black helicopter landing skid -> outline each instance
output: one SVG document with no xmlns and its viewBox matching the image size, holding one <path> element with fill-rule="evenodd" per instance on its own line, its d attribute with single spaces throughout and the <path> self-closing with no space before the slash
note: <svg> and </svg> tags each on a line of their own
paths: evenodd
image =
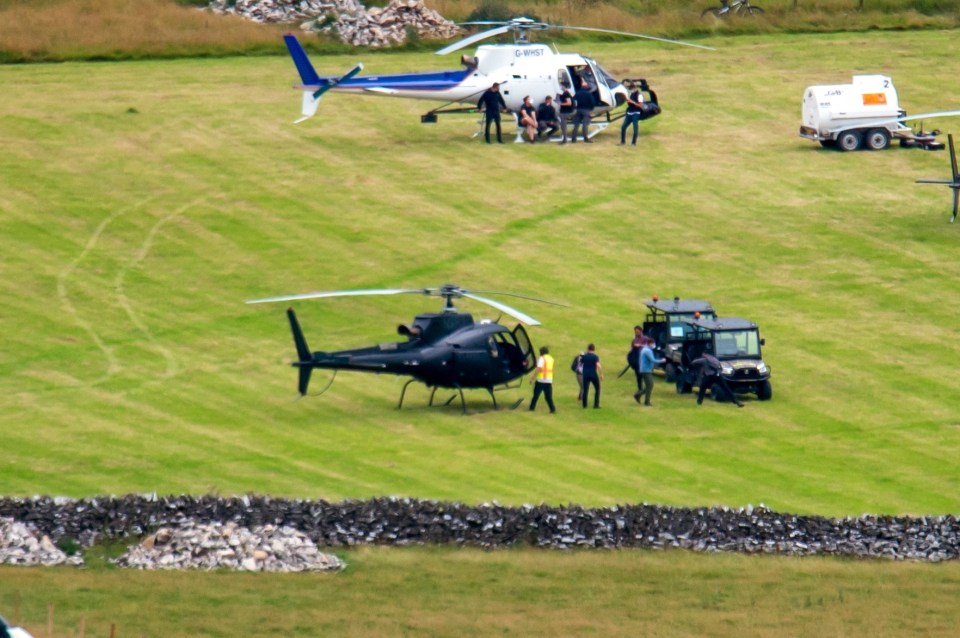
<svg viewBox="0 0 960 638">
<path fill-rule="evenodd" d="M 403 386 L 397 408 L 398 410 L 402 408 L 406 390 L 411 383 L 418 381 L 418 379 L 409 379 Z M 467 411 L 463 389 L 459 386 L 454 386 L 459 394 L 461 401 L 462 412 L 466 415 Z M 435 394 L 440 386 L 429 386 L 431 390 L 430 396 L 428 402 L 428 407 L 434 407 L 434 400 Z M 494 389 L 490 387 L 486 388 L 492 399 L 494 410 L 498 410 L 499 406 L 496 398 Z M 436 407 L 444 407 L 448 406 L 456 399 L 457 395 L 453 395 L 446 400 L 442 405 Z M 522 403 L 523 399 L 521 398 L 512 405 L 510 409 L 515 409 Z M 515 386 L 505 385 L 502 389 L 508 389 L 521 387 L 521 383 Z"/>
</svg>

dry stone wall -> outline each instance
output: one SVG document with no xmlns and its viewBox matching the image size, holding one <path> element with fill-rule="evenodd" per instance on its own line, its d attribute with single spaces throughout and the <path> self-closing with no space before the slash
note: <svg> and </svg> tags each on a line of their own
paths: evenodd
<svg viewBox="0 0 960 638">
<path fill-rule="evenodd" d="M 544 505 L 512 507 L 495 504 L 472 506 L 461 503 L 395 498 L 330 502 L 319 500 L 289 500 L 253 495 L 240 497 L 131 495 L 77 500 L 45 497 L 0 499 L 0 515 L 31 525 L 52 539 L 71 538 L 86 546 L 102 539 L 138 538 L 164 527 L 177 528 L 192 524 L 230 523 L 249 528 L 266 525 L 296 529 L 320 547 L 339 547 L 363 544 L 401 545 L 416 544 L 454 544 L 493 548 L 521 545 L 549 548 L 681 548 L 706 552 L 726 551 L 794 555 L 833 555 L 929 561 L 956 560 L 960 555 L 960 526 L 954 516 L 921 517 L 865 516 L 839 519 L 776 512 L 766 508 L 679 508 L 645 504 L 595 508 Z"/>
<path fill-rule="evenodd" d="M 256 22 L 265 23 L 300 23 L 303 30 L 336 34 L 343 42 L 356 46 L 382 47 L 405 43 L 410 29 L 421 38 L 432 40 L 450 39 L 459 33 L 459 28 L 452 22 L 425 6 L 421 0 L 392 0 L 386 7 L 366 9 L 358 0 L 238 0 L 234 3 L 224 0 L 212 0 L 208 6 L 209 10 L 222 14 L 235 14 Z"/>
</svg>

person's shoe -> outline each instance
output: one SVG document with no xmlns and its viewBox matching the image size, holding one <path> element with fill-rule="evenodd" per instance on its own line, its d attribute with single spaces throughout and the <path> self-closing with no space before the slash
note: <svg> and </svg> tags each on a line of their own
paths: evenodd
<svg viewBox="0 0 960 638">
<path fill-rule="evenodd" d="M 585 143 L 593 143 L 593 141 L 589 139 L 585 139 L 584 142 Z"/>
<path fill-rule="evenodd" d="M 645 401 L 644 406 L 650 406 L 653 405 L 649 402 L 646 402 Z"/>
<path fill-rule="evenodd" d="M 744 405 L 743 403 L 739 403 L 738 402 L 737 407 L 741 408 L 745 406 Z"/>
<path fill-rule="evenodd" d="M 635 146 L 636 146 L 636 142 L 632 142 L 632 145 Z"/>
<path fill-rule="evenodd" d="M 577 143 L 577 139 L 575 138 L 571 140 L 571 143 Z"/>
<path fill-rule="evenodd" d="M 702 399 L 698 399 L 697 402 L 698 405 L 702 405 Z"/>
<path fill-rule="evenodd" d="M 595 405 L 594 404 L 593 409 L 599 409 L 600 406 L 599 405 Z"/>
<path fill-rule="evenodd" d="M 619 144 L 620 145 L 624 145 L 626 144 L 625 141 L 622 140 Z"/>
<path fill-rule="evenodd" d="M 640 403 L 640 400 L 641 392 L 637 391 L 639 392 L 634 393 L 633 397 L 637 403 Z"/>
</svg>

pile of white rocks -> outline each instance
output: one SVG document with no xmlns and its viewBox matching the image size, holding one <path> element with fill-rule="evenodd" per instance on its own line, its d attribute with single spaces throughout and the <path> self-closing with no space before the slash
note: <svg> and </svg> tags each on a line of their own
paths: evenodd
<svg viewBox="0 0 960 638">
<path fill-rule="evenodd" d="M 234 3 L 227 0 L 211 0 L 208 8 L 215 13 L 226 14 L 235 14 L 257 22 L 293 23 L 300 22 L 303 30 L 335 33 L 343 42 L 356 46 L 381 47 L 403 44 L 407 40 L 408 31 L 412 31 L 422 38 L 432 40 L 450 39 L 459 33 L 459 28 L 452 22 L 425 6 L 421 0 L 392 0 L 386 7 L 366 9 L 358 0 L 238 0 Z"/>
<path fill-rule="evenodd" d="M 320 552 L 314 542 L 304 534 L 292 528 L 266 525 L 251 529 L 229 522 L 225 524 L 201 524 L 189 523 L 177 528 L 162 528 L 149 536 L 140 544 L 132 547 L 114 562 L 121 567 L 149 570 L 160 569 L 199 569 L 204 570 L 227 569 L 257 572 L 276 572 L 335 571 L 343 569 L 346 564 L 334 555 Z"/>
<path fill-rule="evenodd" d="M 36 566 L 70 565 L 79 566 L 83 564 L 82 558 L 78 556 L 69 556 L 55 545 L 47 535 L 39 535 L 35 529 L 23 523 L 7 518 L 0 518 L 0 564 L 11 565 Z"/>
</svg>

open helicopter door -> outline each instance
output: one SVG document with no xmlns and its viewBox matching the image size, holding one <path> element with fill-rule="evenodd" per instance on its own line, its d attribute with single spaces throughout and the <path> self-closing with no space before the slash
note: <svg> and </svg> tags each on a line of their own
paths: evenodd
<svg viewBox="0 0 960 638">
<path fill-rule="evenodd" d="M 617 107 L 617 102 L 613 90 L 618 86 L 619 82 L 608 74 L 602 67 L 593 60 L 585 57 L 588 67 L 583 73 L 593 89 L 594 97 L 599 102 L 609 107 Z"/>
<path fill-rule="evenodd" d="M 534 352 L 533 346 L 522 324 L 518 324 L 511 333 L 519 349 L 522 356 L 522 363 L 524 372 L 529 372 L 536 368 L 536 356 Z"/>
</svg>

